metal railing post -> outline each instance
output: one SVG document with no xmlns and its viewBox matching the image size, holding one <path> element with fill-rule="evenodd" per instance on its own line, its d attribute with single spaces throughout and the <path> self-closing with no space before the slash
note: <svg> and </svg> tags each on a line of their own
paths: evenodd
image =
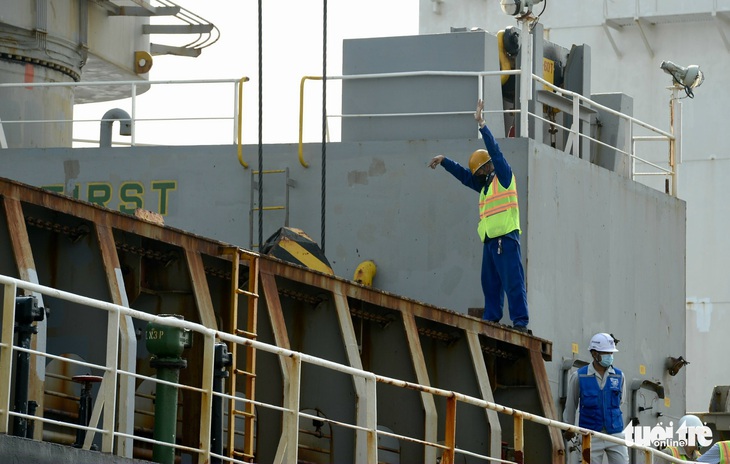
<svg viewBox="0 0 730 464">
<path fill-rule="evenodd" d="M 521 58 L 520 65 L 520 137 L 529 137 L 529 102 L 532 91 L 532 35 L 530 31 L 530 25 L 528 21 L 522 21 L 521 39 L 522 43 L 520 54 Z"/>
<path fill-rule="evenodd" d="M 136 91 L 137 87 L 136 83 L 132 83 L 131 108 L 131 137 L 130 142 L 131 146 L 135 146 L 136 136 L 136 121 L 137 117 L 136 112 L 136 103 L 137 93 Z"/>
<path fill-rule="evenodd" d="M 582 453 L 581 462 L 584 464 L 591 464 L 591 434 L 582 434 Z"/>
<path fill-rule="evenodd" d="M 514 442 L 515 462 L 519 464 L 524 464 L 524 422 L 523 418 L 519 413 L 514 416 Z"/>
<path fill-rule="evenodd" d="M 198 455 L 198 463 L 203 464 L 221 461 L 217 458 L 211 459 L 210 455 L 211 451 L 222 454 L 222 423 L 223 419 L 221 398 L 213 396 L 214 386 L 218 379 L 216 368 L 218 351 L 214 335 L 206 334 L 204 339 L 203 356 L 203 363 L 201 377 L 201 400 L 199 440 L 202 453 Z M 217 427 L 221 433 L 216 434 L 212 431 Z M 215 416 L 218 423 L 213 424 Z M 214 407 L 217 402 L 217 409 Z"/>
<path fill-rule="evenodd" d="M 285 406 L 288 411 L 284 415 L 284 423 L 282 433 L 286 435 L 286 449 L 283 462 L 288 463 L 296 463 L 298 458 L 299 410 L 301 386 L 301 365 L 302 361 L 300 356 L 291 356 L 288 361 L 288 393 Z"/>
<path fill-rule="evenodd" d="M 236 95 L 238 104 L 234 110 L 234 119 L 237 123 L 234 129 L 236 132 L 237 136 L 235 137 L 237 141 L 237 154 L 239 162 L 246 169 L 250 166 L 243 160 L 242 145 L 242 121 L 243 109 L 242 111 L 243 103 L 243 84 L 249 81 L 249 78 L 244 76 L 238 81 L 237 86 L 234 86 L 234 94 Z"/>
<path fill-rule="evenodd" d="M 316 76 L 303 76 L 300 82 L 300 97 L 299 120 L 299 132 L 298 153 L 300 164 L 306 168 L 310 165 L 304 160 L 303 155 L 303 128 L 304 106 L 304 85 L 307 79 L 318 80 L 322 80 L 322 77 Z"/>
<path fill-rule="evenodd" d="M 444 464 L 453 464 L 455 461 L 455 451 L 456 421 L 456 414 L 457 400 L 455 396 L 450 396 L 446 398 L 447 403 L 446 412 L 446 416 L 444 444 L 446 448 L 443 452 L 441 463 Z"/>
<path fill-rule="evenodd" d="M 681 133 L 681 103 L 678 98 L 678 89 L 675 85 L 672 89 L 672 94 L 670 102 L 670 132 L 674 138 L 670 138 L 669 162 L 671 173 L 671 188 L 670 192 L 673 197 L 677 197 L 677 166 L 681 161 L 681 144 L 677 142 L 676 136 Z"/>
<path fill-rule="evenodd" d="M 377 422 L 377 397 L 376 392 L 377 382 L 375 376 L 369 376 L 365 378 L 365 382 L 367 411 L 365 420 L 367 429 L 367 451 L 368 463 L 378 462 L 378 445 Z"/>
<path fill-rule="evenodd" d="M 573 153 L 576 158 L 580 158 L 581 153 L 580 148 L 580 119 L 579 106 L 580 100 L 574 96 L 572 101 L 573 109 L 573 121 L 571 131 L 574 137 L 573 142 Z"/>
</svg>

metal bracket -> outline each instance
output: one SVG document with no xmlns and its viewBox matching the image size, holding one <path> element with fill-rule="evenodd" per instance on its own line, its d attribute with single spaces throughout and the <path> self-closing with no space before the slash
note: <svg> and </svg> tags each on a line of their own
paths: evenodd
<svg viewBox="0 0 730 464">
<path fill-rule="evenodd" d="M 621 58 L 623 55 L 617 46 L 615 41 L 608 27 L 619 30 L 619 26 L 612 21 L 606 20 L 603 25 L 604 31 L 617 57 Z"/>
<path fill-rule="evenodd" d="M 726 25 L 730 25 L 730 13 L 726 12 L 717 12 L 713 11 L 712 15 L 716 18 L 715 24 L 716 24 L 718 31 L 727 50 L 730 52 L 730 42 L 723 29 L 723 23 Z"/>
<path fill-rule="evenodd" d="M 642 25 L 651 26 L 651 23 L 642 18 L 635 18 L 634 20 L 638 27 L 643 41 L 651 57 L 654 57 L 654 53 L 652 48 L 645 33 L 644 28 Z"/>
</svg>

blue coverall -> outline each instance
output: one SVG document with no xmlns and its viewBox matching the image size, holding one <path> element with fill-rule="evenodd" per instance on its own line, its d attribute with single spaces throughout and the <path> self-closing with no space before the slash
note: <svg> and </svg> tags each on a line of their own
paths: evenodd
<svg viewBox="0 0 730 464">
<path fill-rule="evenodd" d="M 485 303 L 482 319 L 498 323 L 503 316 L 504 295 L 506 292 L 509 307 L 510 317 L 515 327 L 523 327 L 528 325 L 529 319 L 524 274 L 521 258 L 521 251 L 518 230 L 514 230 L 502 236 L 484 239 L 481 280 Z M 479 176 L 474 176 L 470 170 L 447 158 L 442 159 L 441 165 L 466 186 L 480 193 L 494 181 L 495 174 L 502 187 L 506 188 L 510 185 L 512 177 L 512 169 L 504 157 L 494 137 L 485 124 L 480 130 L 486 147 L 492 159 L 494 170 L 486 179 Z"/>
</svg>

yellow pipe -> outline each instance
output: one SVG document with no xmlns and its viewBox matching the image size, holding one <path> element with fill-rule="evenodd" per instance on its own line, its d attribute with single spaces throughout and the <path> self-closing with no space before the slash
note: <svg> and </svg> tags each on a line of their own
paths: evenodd
<svg viewBox="0 0 730 464">
<path fill-rule="evenodd" d="M 511 70 L 512 68 L 511 61 L 504 48 L 504 30 L 497 32 L 498 47 L 500 67 L 500 71 Z M 501 84 L 504 85 L 510 77 L 509 75 L 501 75 Z"/>
<path fill-rule="evenodd" d="M 243 160 L 242 147 L 242 116 L 243 108 L 242 104 L 243 100 L 242 96 L 243 92 L 243 83 L 249 81 L 249 78 L 244 76 L 239 80 L 238 87 L 238 112 L 237 131 L 238 145 L 237 150 L 237 154 L 239 162 L 244 168 L 248 169 L 248 164 Z"/>
<path fill-rule="evenodd" d="M 372 286 L 373 280 L 377 270 L 376 265 L 373 260 L 367 260 L 360 263 L 357 267 L 354 274 L 353 280 L 363 285 L 370 287 Z"/>
<path fill-rule="evenodd" d="M 300 97 L 299 120 L 299 139 L 298 152 L 299 160 L 303 167 L 307 168 L 309 166 L 303 158 L 303 120 L 304 92 L 304 84 L 307 79 L 318 80 L 322 80 L 322 77 L 316 76 L 303 76 L 300 82 Z"/>
</svg>

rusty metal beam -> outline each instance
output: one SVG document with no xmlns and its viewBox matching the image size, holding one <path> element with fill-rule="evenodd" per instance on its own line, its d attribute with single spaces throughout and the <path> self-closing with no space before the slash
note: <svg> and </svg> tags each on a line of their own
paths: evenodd
<svg viewBox="0 0 730 464">
<path fill-rule="evenodd" d="M 274 275 L 260 271 L 260 282 L 266 302 L 267 311 L 270 319 L 274 340 L 277 346 L 290 350 L 290 343 L 284 317 L 278 290 Z M 298 418 L 290 414 L 284 414 L 282 421 L 282 433 L 278 444 L 274 462 L 279 463 L 285 462 L 287 446 L 288 432 L 294 429 L 298 430 Z M 293 370 L 291 357 L 278 357 L 281 366 L 284 395 L 282 403 L 286 405 L 291 404 L 295 401 L 288 396 L 292 390 L 288 383 L 291 381 L 289 373 Z"/>
<path fill-rule="evenodd" d="M 549 419 L 556 420 L 562 420 L 558 416 L 552 397 L 547 373 L 544 362 L 537 352 L 530 351 L 530 359 L 534 375 L 540 401 L 543 411 L 543 416 Z M 552 446 L 552 464 L 561 464 L 565 462 L 565 446 L 560 429 L 553 427 L 548 427 Z"/>
<path fill-rule="evenodd" d="M 405 329 L 405 333 L 418 383 L 424 385 L 431 386 L 425 359 L 422 348 L 415 319 L 411 311 L 403 310 L 402 315 Z M 421 398 L 424 408 L 424 441 L 437 442 L 438 416 L 433 395 L 425 392 L 421 392 Z M 436 448 L 427 445 L 424 449 L 424 462 L 436 462 Z"/>
<path fill-rule="evenodd" d="M 102 401 L 96 401 L 93 417 L 97 418 L 104 406 L 111 408 L 118 407 L 119 430 L 132 436 L 134 427 L 134 407 L 135 379 L 130 376 L 123 376 L 119 381 L 119 405 L 115 406 L 115 390 L 114 385 L 117 381 L 115 373 L 106 372 L 104 376 L 103 383 L 100 387 L 100 391 L 105 393 Z M 112 302 L 122 306 L 129 307 L 129 302 L 127 296 L 119 260 L 114 242 L 113 232 L 109 227 L 101 225 L 96 227 L 96 234 L 100 249 L 103 266 Z M 127 315 L 120 319 L 119 331 L 120 335 L 119 362 L 122 369 L 132 373 L 136 372 L 136 359 L 137 343 L 135 331 L 132 319 Z M 131 438 L 119 437 L 117 441 L 117 451 L 118 455 L 131 458 L 133 454 L 133 442 Z M 117 365 L 116 352 L 107 354 L 116 358 L 107 360 L 107 365 L 112 362 Z M 107 446 L 110 450 L 112 437 L 104 437 Z M 117 316 L 110 313 L 109 317 Z"/>
<path fill-rule="evenodd" d="M 467 331 L 472 331 L 490 338 L 507 343 L 526 348 L 531 351 L 538 351 L 546 361 L 552 360 L 552 345 L 550 341 L 488 323 L 466 315 L 374 289 L 365 287 L 342 278 L 321 273 L 297 266 L 266 256 L 262 256 L 261 265 L 268 272 L 298 282 L 329 291 L 338 292 L 350 297 L 379 306 L 400 312 L 407 303 L 415 316 L 428 320 L 441 323 Z"/>
<path fill-rule="evenodd" d="M 274 338 L 276 345 L 286 349 L 290 349 L 290 343 L 281 304 L 274 274 L 267 273 L 261 270 L 261 283 L 266 301 L 268 312 L 272 326 Z"/>
<path fill-rule="evenodd" d="M 39 285 L 39 281 L 20 201 L 16 198 L 3 197 L 3 200 L 12 248 L 20 278 Z M 43 418 L 44 404 L 45 360 L 36 356 L 30 356 L 30 370 L 28 394 L 28 398 L 35 401 L 38 405 L 36 414 Z M 31 349 L 45 352 L 47 340 L 47 318 L 36 323 L 37 333 L 31 340 Z M 34 439 L 41 440 L 43 432 L 43 422 L 37 421 L 34 427 Z M 45 307 L 42 294 L 35 294 L 40 307 Z"/>
<path fill-rule="evenodd" d="M 347 358 L 350 366 L 358 369 L 363 370 L 362 362 L 347 300 L 344 294 L 333 288 L 333 294 L 336 311 Z M 367 427 L 368 398 L 365 379 L 359 376 L 352 376 L 354 389 L 357 396 L 357 425 L 361 427 Z M 360 430 L 356 430 L 355 449 L 355 463 L 362 463 L 368 462 L 368 444 L 366 431 Z"/>
<path fill-rule="evenodd" d="M 75 200 L 69 197 L 42 189 L 23 184 L 4 178 L 0 178 L 0 197 L 18 200 L 27 203 L 89 221 L 97 225 L 103 225 L 160 241 L 186 249 L 194 249 L 203 254 L 218 256 L 218 250 L 222 243 L 187 233 L 178 229 L 159 225 L 139 219 L 133 216 L 92 204 Z"/>
<path fill-rule="evenodd" d="M 482 397 L 486 401 L 495 403 L 493 392 L 489 378 L 483 353 L 480 344 L 478 334 L 471 332 L 467 332 L 467 339 L 475 372 Z M 485 411 L 490 428 L 489 449 L 489 453 L 490 457 L 497 458 L 501 457 L 502 429 L 497 412 L 491 409 L 486 409 Z"/>
<path fill-rule="evenodd" d="M 218 330 L 218 326 L 208 284 L 205 273 L 201 253 L 192 248 L 185 248 L 185 254 L 186 260 L 189 271 L 195 299 L 201 323 L 206 327 Z"/>
</svg>

